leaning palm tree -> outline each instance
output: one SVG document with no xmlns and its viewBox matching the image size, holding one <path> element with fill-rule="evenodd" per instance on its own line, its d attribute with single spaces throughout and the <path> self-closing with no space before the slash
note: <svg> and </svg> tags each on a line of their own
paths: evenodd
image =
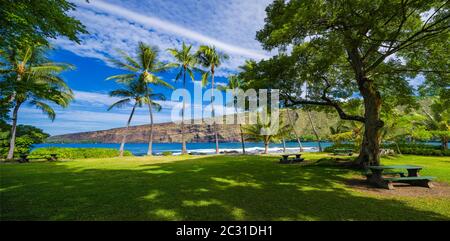
<svg viewBox="0 0 450 241">
<path fill-rule="evenodd" d="M 106 79 L 111 80 L 115 80 L 116 82 L 123 83 L 131 82 L 137 79 L 143 83 L 145 88 L 145 97 L 150 100 L 151 94 L 151 90 L 148 84 L 163 86 L 169 88 L 173 88 L 172 86 L 156 75 L 156 73 L 162 72 L 168 69 L 168 66 L 158 60 L 158 50 L 155 46 L 150 46 L 140 41 L 136 53 L 136 58 L 132 57 L 123 51 L 118 51 L 123 60 L 110 59 L 111 62 L 118 67 L 131 73 L 112 76 Z M 150 122 L 150 130 L 147 155 L 152 155 L 153 133 L 153 127 L 154 125 L 153 120 L 152 101 L 148 101 L 147 104 L 149 112 Z"/>
<path fill-rule="evenodd" d="M 179 70 L 177 74 L 175 79 L 178 80 L 183 76 L 183 88 L 186 89 L 186 75 L 187 73 L 193 82 L 194 80 L 194 71 L 199 71 L 196 67 L 197 63 L 197 59 L 193 53 L 191 53 L 192 45 L 187 45 L 183 42 L 181 49 L 177 49 L 173 48 L 166 50 L 175 58 L 175 62 L 168 65 L 172 68 L 176 68 Z M 185 115 L 186 101 L 183 97 L 182 116 L 181 126 L 182 146 L 182 154 L 186 154 L 187 152 L 185 136 L 185 129 L 184 125 L 185 119 Z"/>
<path fill-rule="evenodd" d="M 214 106 L 213 102 L 214 100 L 214 96 L 215 84 L 214 79 L 215 71 L 222 63 L 222 61 L 228 59 L 228 56 L 217 51 L 214 46 L 207 46 L 201 45 L 196 55 L 199 62 L 202 66 L 209 69 L 202 74 L 202 86 L 206 86 L 209 78 L 211 75 L 211 88 L 212 92 L 211 97 L 211 110 L 213 122 L 213 126 L 216 146 L 216 154 L 220 153 L 219 152 L 219 146 L 217 129 L 215 117 Z"/>
<path fill-rule="evenodd" d="M 235 75 L 230 75 L 228 78 L 228 84 L 225 86 L 219 86 L 218 89 L 222 91 L 226 91 L 228 89 L 232 91 L 232 94 L 234 98 L 233 101 L 233 106 L 237 116 L 238 114 L 238 107 L 236 92 L 238 89 L 242 88 L 243 84 L 242 80 L 237 76 Z M 245 149 L 245 140 L 241 122 L 240 124 L 239 122 L 239 126 L 241 138 L 241 142 L 243 154 L 246 154 Z"/>
<path fill-rule="evenodd" d="M 49 102 L 66 108 L 73 99 L 73 93 L 64 80 L 59 77 L 60 72 L 74 68 L 71 65 L 63 63 L 58 63 L 50 62 L 44 55 L 45 48 L 38 46 L 29 46 L 23 50 L 19 49 L 3 51 L 0 52 L 3 61 L 1 71 L 2 77 L 0 85 L 2 89 L 7 89 L 8 96 L 6 97 L 12 106 L 12 127 L 10 135 L 10 145 L 7 157 L 8 161 L 14 158 L 14 154 L 18 114 L 19 110 L 22 105 L 27 103 L 41 110 L 53 121 L 56 115 L 54 109 L 47 103 Z"/>
</svg>

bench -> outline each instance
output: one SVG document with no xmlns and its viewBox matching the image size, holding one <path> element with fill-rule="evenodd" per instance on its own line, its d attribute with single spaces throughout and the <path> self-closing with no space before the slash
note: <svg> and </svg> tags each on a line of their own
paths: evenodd
<svg viewBox="0 0 450 241">
<path fill-rule="evenodd" d="M 400 177 L 404 177 L 406 176 L 404 172 L 398 171 L 386 171 L 388 172 L 383 172 L 383 175 L 390 175 L 394 176 L 399 175 Z M 371 173 L 373 172 L 368 171 L 364 171 L 363 174 L 363 175 L 367 177 L 373 174 Z"/>
<path fill-rule="evenodd" d="M 391 190 L 394 189 L 393 183 L 396 182 L 403 183 L 407 183 L 411 185 L 421 186 L 431 188 L 433 187 L 430 181 L 435 178 L 430 176 L 420 176 L 418 172 L 424 168 L 420 166 L 410 165 L 391 165 L 389 166 L 369 166 L 368 169 L 371 172 L 366 172 L 367 181 L 370 183 L 379 187 L 386 188 Z M 397 171 L 392 171 L 399 169 L 406 169 L 408 173 L 407 176 L 403 172 Z M 386 177 L 383 175 L 394 175 L 394 177 Z"/>
<path fill-rule="evenodd" d="M 394 189 L 393 184 L 393 182 L 407 183 L 413 185 L 417 186 L 421 186 L 425 187 L 432 188 L 433 186 L 431 182 L 436 177 L 428 176 L 418 176 L 414 177 L 402 177 L 384 178 L 384 179 L 386 182 L 387 188 L 391 190 Z"/>
<path fill-rule="evenodd" d="M 293 163 L 302 162 L 304 161 L 304 158 L 301 158 L 301 154 L 297 153 L 298 154 L 283 154 L 281 160 L 280 158 L 280 163 L 283 164 L 289 164 Z M 293 158 L 289 158 L 289 156 L 296 156 Z"/>
<path fill-rule="evenodd" d="M 19 163 L 26 163 L 30 161 L 28 160 L 37 159 L 46 159 L 48 161 L 57 161 L 58 159 L 58 154 L 55 154 L 53 153 L 49 155 L 33 156 L 31 159 L 28 154 L 21 154 L 20 156 Z"/>
<path fill-rule="evenodd" d="M 353 154 L 353 150 L 351 149 L 346 149 L 340 148 L 342 149 L 334 149 L 333 154 L 336 155 L 347 155 L 352 156 Z"/>
</svg>

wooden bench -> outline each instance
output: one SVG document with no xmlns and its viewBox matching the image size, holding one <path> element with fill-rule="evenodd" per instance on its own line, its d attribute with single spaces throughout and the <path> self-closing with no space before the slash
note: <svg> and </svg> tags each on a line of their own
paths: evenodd
<svg viewBox="0 0 450 241">
<path fill-rule="evenodd" d="M 48 161 L 57 161 L 58 159 L 58 154 L 55 154 L 53 153 L 49 155 L 33 156 L 35 157 L 30 158 L 28 154 L 22 154 L 20 155 L 20 159 L 18 161 L 21 163 L 26 163 L 30 161 L 28 160 L 35 159 L 46 159 Z"/>
<path fill-rule="evenodd" d="M 369 166 L 367 169 L 371 171 L 366 173 L 367 181 L 371 184 L 381 187 L 386 188 L 391 190 L 394 189 L 393 183 L 396 182 L 403 183 L 407 183 L 411 185 L 422 186 L 432 188 L 431 180 L 435 178 L 430 176 L 420 176 L 419 171 L 423 169 L 421 166 L 409 165 L 393 165 L 389 166 Z M 408 174 L 406 177 L 405 173 L 398 171 L 393 171 L 391 170 L 404 169 L 408 170 Z M 383 175 L 394 175 L 394 177 L 386 177 Z"/>
<path fill-rule="evenodd" d="M 406 183 L 416 186 L 421 186 L 425 187 L 432 188 L 433 186 L 431 182 L 436 177 L 428 176 L 418 176 L 414 177 L 398 177 L 388 178 L 384 178 L 384 181 L 386 181 L 387 188 L 391 190 L 394 189 L 393 184 L 393 182 Z"/>
<path fill-rule="evenodd" d="M 353 154 L 353 150 L 351 149 L 347 149 L 342 148 L 338 149 L 334 149 L 333 154 L 336 155 L 345 155 L 352 156 Z"/>
<path fill-rule="evenodd" d="M 301 158 L 301 155 L 303 154 L 298 153 L 296 154 L 283 154 L 281 160 L 280 158 L 280 163 L 283 164 L 289 164 L 293 163 L 302 162 L 304 161 L 304 158 Z M 288 158 L 291 156 L 296 156 L 293 158 Z"/>
</svg>

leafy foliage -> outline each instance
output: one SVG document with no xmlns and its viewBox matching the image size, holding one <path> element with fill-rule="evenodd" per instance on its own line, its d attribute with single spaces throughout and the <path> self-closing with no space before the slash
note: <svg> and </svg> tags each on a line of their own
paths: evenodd
<svg viewBox="0 0 450 241">
<path fill-rule="evenodd" d="M 83 24 L 79 21 L 68 15 L 67 12 L 75 10 L 75 4 L 65 0 L 35 0 L 31 1 L 19 0 L 0 0 L 0 36 L 0 46 L 10 46 L 14 48 L 28 46 L 31 44 L 39 44 L 48 45 L 48 38 L 55 38 L 58 36 L 64 36 L 75 42 L 79 43 L 78 34 L 83 34 L 87 33 Z"/>
<path fill-rule="evenodd" d="M 40 129 L 33 126 L 25 125 L 17 125 L 17 135 L 15 149 L 16 156 L 17 156 L 23 153 L 28 153 L 32 145 L 35 144 L 44 142 L 49 135 Z M 3 121 L 0 121 L 0 159 L 6 158 L 7 153 L 9 149 L 9 145 L 11 125 L 10 125 Z"/>
<path fill-rule="evenodd" d="M 119 156 L 119 151 L 115 149 L 101 148 L 65 148 L 49 147 L 47 148 L 38 148 L 34 150 L 30 153 L 30 158 L 37 157 L 42 157 L 49 156 L 52 154 L 57 154 L 59 159 L 72 159 L 95 158 L 110 158 Z M 124 151 L 124 156 L 132 156 L 132 153 L 128 151 Z"/>
</svg>

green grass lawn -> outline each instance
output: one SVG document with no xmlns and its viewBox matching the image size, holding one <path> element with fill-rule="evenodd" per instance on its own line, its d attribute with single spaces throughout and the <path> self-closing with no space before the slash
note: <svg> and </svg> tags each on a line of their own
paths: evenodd
<svg viewBox="0 0 450 241">
<path fill-rule="evenodd" d="M 345 183 L 350 179 L 359 176 L 358 172 L 333 165 L 329 162 L 321 162 L 309 165 L 278 165 L 278 156 L 186 156 L 184 157 L 135 157 L 49 162 L 38 162 L 26 164 L 0 164 L 1 183 L 0 188 L 0 214 L 2 220 L 450 220 L 450 197 L 404 197 L 376 195 L 350 188 Z M 423 174 L 437 176 L 439 181 L 450 183 L 450 157 L 423 157 L 406 155 L 400 157 L 384 159 L 383 164 L 415 164 L 425 166 Z M 305 154 L 306 160 L 317 160 L 327 156 L 326 154 Z"/>
</svg>

